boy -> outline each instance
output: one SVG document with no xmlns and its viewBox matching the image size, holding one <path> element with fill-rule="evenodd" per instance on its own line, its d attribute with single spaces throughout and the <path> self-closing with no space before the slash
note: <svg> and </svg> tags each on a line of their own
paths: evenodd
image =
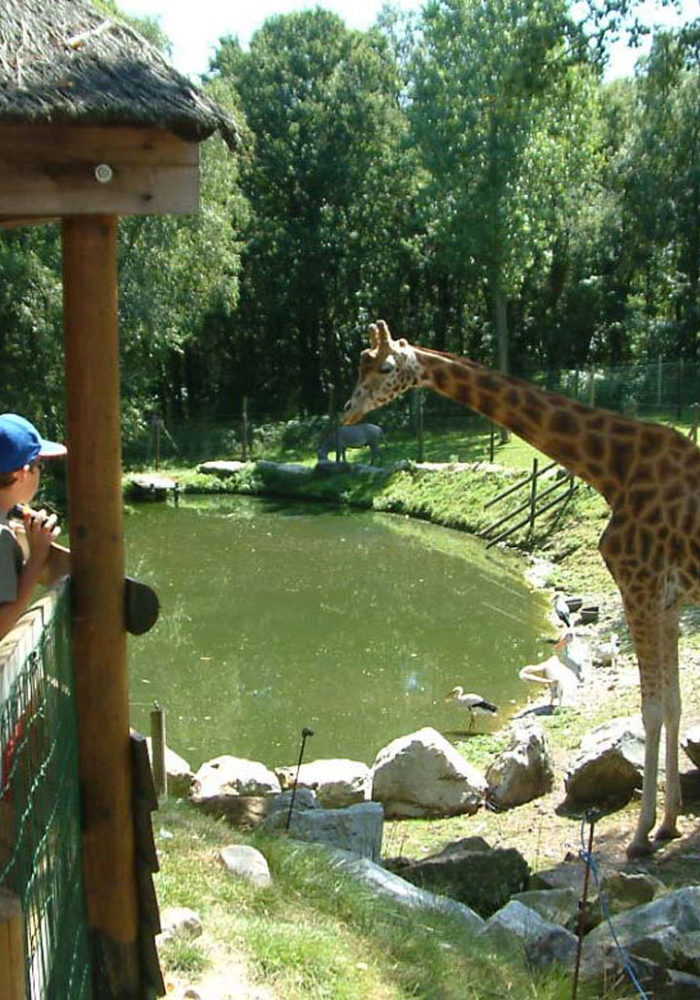
<svg viewBox="0 0 700 1000">
<path fill-rule="evenodd" d="M 27 508 L 23 515 L 29 551 L 29 558 L 24 563 L 20 545 L 8 520 L 8 514 L 15 505 L 28 505 L 38 490 L 42 460 L 64 456 L 67 450 L 63 445 L 42 439 L 35 427 L 26 419 L 16 414 L 0 413 L 0 640 L 11 630 L 29 603 L 34 588 L 48 559 L 51 544 L 59 533 L 56 515 L 47 515 L 46 511 L 32 512 Z"/>
</svg>

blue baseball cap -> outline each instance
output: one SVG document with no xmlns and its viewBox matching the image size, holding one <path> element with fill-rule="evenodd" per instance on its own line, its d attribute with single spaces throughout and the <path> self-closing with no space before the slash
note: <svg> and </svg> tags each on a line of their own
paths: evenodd
<svg viewBox="0 0 700 1000">
<path fill-rule="evenodd" d="M 40 458 L 57 458 L 65 455 L 67 450 L 64 445 L 43 439 L 33 425 L 25 418 L 16 414 L 6 413 L 0 415 L 0 473 L 18 470 Z"/>
</svg>

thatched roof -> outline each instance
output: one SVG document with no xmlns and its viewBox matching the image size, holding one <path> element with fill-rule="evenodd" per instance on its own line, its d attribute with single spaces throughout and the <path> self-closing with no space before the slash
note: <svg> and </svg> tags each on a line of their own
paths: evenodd
<svg viewBox="0 0 700 1000">
<path fill-rule="evenodd" d="M 141 125 L 165 129 L 188 141 L 201 141 L 218 130 L 232 149 L 240 142 L 235 120 L 169 64 L 155 48 L 127 24 L 102 15 L 88 0 L 0 0 L 0 122 L 55 123 L 126 126 Z"/>
</svg>

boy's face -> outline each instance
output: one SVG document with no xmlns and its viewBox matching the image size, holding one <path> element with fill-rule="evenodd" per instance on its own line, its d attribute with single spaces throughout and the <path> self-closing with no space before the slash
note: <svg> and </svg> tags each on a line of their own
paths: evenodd
<svg viewBox="0 0 700 1000">
<path fill-rule="evenodd" d="M 15 481 L 11 487 L 15 503 L 29 503 L 34 497 L 39 487 L 41 472 L 41 460 L 36 460 L 16 472 Z"/>
</svg>

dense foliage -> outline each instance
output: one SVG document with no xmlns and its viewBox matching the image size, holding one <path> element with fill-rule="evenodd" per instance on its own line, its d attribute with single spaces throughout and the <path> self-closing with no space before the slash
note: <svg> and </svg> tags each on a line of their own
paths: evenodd
<svg viewBox="0 0 700 1000">
<path fill-rule="evenodd" d="M 125 430 L 130 437 L 145 427 L 153 410 L 169 419 L 224 418 L 239 413 L 244 395 L 255 413 L 273 416 L 324 412 L 349 389 L 368 321 L 381 315 L 402 335 L 515 371 L 678 358 L 698 361 L 700 322 L 700 21 L 657 34 L 634 79 L 605 83 L 601 64 L 606 42 L 631 0 L 588 0 L 588 17 L 577 21 L 565 0 L 433 0 L 414 18 L 386 8 L 370 32 L 350 31 L 338 16 L 319 8 L 268 19 L 245 51 L 234 37 L 222 38 L 204 83 L 239 119 L 248 140 L 243 154 L 233 157 L 217 138 L 203 144 L 202 214 L 195 218 L 129 218 L 120 223 L 120 292 Z M 60 231 L 48 226 L 0 233 L 0 369 L 4 375 L 0 407 L 26 411 L 51 429 L 60 429 L 62 406 Z M 168 48 L 156 23 L 139 21 L 150 42 Z M 99 0 L 108 13 L 119 8 L 113 0 Z"/>
</svg>

